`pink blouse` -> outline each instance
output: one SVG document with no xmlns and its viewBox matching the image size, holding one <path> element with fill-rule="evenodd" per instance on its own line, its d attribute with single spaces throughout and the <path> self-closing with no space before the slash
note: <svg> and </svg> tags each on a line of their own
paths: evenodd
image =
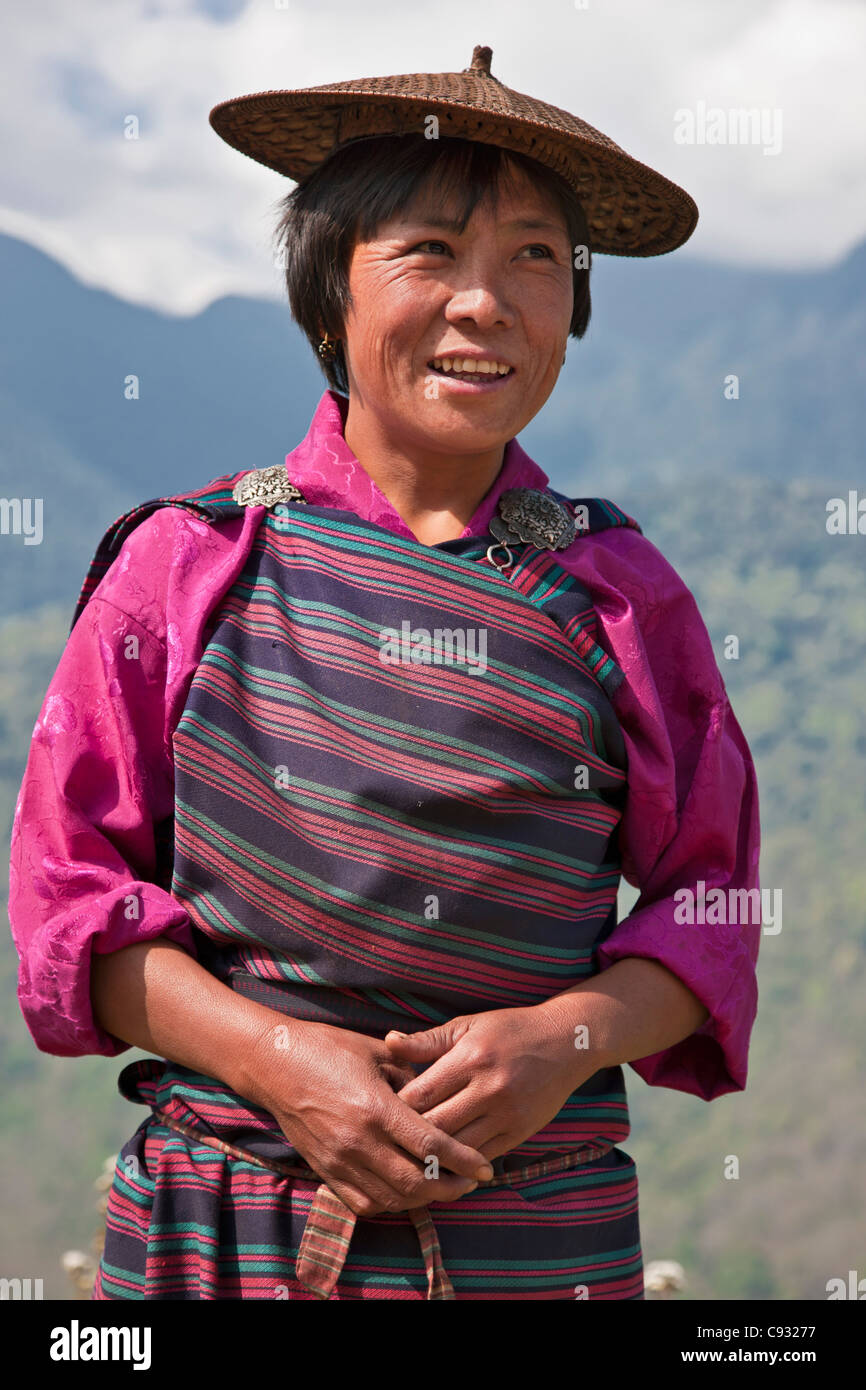
<svg viewBox="0 0 866 1390">
<path fill-rule="evenodd" d="M 13 822 L 8 916 L 20 958 L 19 1002 L 38 1048 L 54 1055 L 119 1054 L 129 1046 L 96 1025 L 90 999 L 91 952 L 104 955 L 136 942 L 166 936 L 195 956 L 190 920 L 182 904 L 153 881 L 156 865 L 154 825 L 173 812 L 173 735 L 204 648 L 205 621 L 244 567 L 261 515 L 257 508 L 216 528 L 171 505 L 157 509 L 131 532 L 77 622 L 67 642 L 39 712 Z M 651 542 L 633 529 L 620 527 L 581 536 L 556 558 L 592 595 L 599 621 L 598 640 L 626 675 L 613 697 L 628 752 L 628 792 L 619 834 L 624 876 L 642 895 L 597 951 L 600 970 L 629 955 L 653 959 L 671 970 L 707 1006 L 709 1020 L 685 1041 L 630 1065 L 646 1082 L 711 1098 L 746 1087 L 748 1041 L 757 1008 L 756 964 L 761 925 L 677 923 L 676 888 L 758 889 L 759 829 L 757 783 L 748 745 L 731 708 L 705 625 L 688 588 Z M 337 507 L 409 538 L 414 536 L 347 446 L 343 436 L 345 398 L 326 390 L 304 441 L 285 459 L 289 474 L 312 505 Z M 513 438 L 506 446 L 502 469 L 462 535 L 483 535 L 504 489 L 547 486 L 547 476 Z"/>
</svg>

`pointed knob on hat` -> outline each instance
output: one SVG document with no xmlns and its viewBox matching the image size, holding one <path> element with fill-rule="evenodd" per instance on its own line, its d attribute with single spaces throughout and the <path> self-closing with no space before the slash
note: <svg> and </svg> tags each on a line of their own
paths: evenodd
<svg viewBox="0 0 866 1390">
<path fill-rule="evenodd" d="M 464 70 L 467 72 L 477 72 L 484 75 L 491 76 L 490 67 L 492 56 L 492 49 L 488 46 L 476 45 L 473 50 L 472 58 L 470 67 Z"/>
</svg>

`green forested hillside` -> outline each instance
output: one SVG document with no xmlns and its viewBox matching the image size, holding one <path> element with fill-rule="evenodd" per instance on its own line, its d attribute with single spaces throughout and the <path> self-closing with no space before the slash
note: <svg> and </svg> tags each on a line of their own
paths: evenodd
<svg viewBox="0 0 866 1390">
<path fill-rule="evenodd" d="M 693 1297 L 824 1298 L 827 1279 L 864 1266 L 866 1228 L 859 1157 L 864 1142 L 862 1002 L 866 985 L 866 701 L 866 536 L 826 534 L 827 489 L 801 482 L 786 487 L 735 475 L 717 488 L 620 499 L 682 575 L 698 598 L 734 708 L 756 759 L 763 835 L 761 886 L 782 889 L 783 925 L 778 936 L 764 935 L 759 962 L 759 1011 L 753 1035 L 747 1091 L 708 1103 L 634 1081 L 630 1089 L 633 1123 L 631 1150 L 638 1159 L 646 1255 L 678 1257 L 692 1277 Z M 740 1179 L 724 1180 L 722 1167 L 727 1154 L 739 1156 Z M 724 660 L 724 638 L 739 636 L 739 661 Z"/>
<path fill-rule="evenodd" d="M 689 1278 L 685 1296 L 693 1298 L 824 1298 L 826 1281 L 853 1268 L 866 1275 L 866 1236 L 860 1164 L 866 1133 L 862 1080 L 864 1045 L 860 1019 L 866 983 L 866 856 L 863 851 L 866 787 L 866 536 L 829 536 L 825 528 L 827 492 L 810 483 L 778 484 L 737 476 L 709 486 L 615 494 L 686 580 L 700 603 L 736 714 L 752 747 L 758 771 L 763 831 L 761 886 L 783 890 L 783 930 L 763 938 L 759 968 L 760 1001 L 746 1092 L 710 1102 L 652 1087 L 627 1071 L 633 1128 L 625 1147 L 638 1162 L 645 1259 L 679 1258 Z M 0 942 L 5 1008 L 0 1018 L 4 1103 L 0 1123 L 0 1153 L 4 1178 L 4 1263 L 22 1276 L 45 1277 L 47 1296 L 66 1296 L 69 1288 L 56 1262 L 71 1245 L 85 1248 L 95 1225 L 93 1183 L 105 1155 L 117 1149 L 145 1114 L 116 1096 L 115 1079 L 124 1059 L 60 1059 L 38 1054 L 13 1003 L 16 958 L 7 931 Z M 36 712 L 65 637 L 74 595 L 66 603 L 7 618 L 0 626 L 0 828 L 7 843 L 15 797 Z M 724 659 L 724 639 L 739 637 L 739 660 Z M 739 1180 L 723 1177 L 728 1155 L 739 1157 Z M 625 891 L 624 911 L 636 894 Z"/>
</svg>

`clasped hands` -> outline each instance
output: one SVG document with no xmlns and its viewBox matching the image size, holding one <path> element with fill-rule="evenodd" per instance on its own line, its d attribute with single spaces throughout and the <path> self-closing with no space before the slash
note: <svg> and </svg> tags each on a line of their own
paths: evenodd
<svg viewBox="0 0 866 1390">
<path fill-rule="evenodd" d="M 390 1032 L 383 1041 L 326 1024 L 304 1023 L 268 1092 L 268 1106 L 294 1146 L 340 1198 L 360 1217 L 399 1211 L 463 1196 L 493 1175 L 489 1161 L 513 1149 L 548 1124 L 571 1093 L 603 1065 L 603 1058 L 576 1050 L 567 1012 L 553 999 L 540 1005 L 465 1015 L 414 1035 Z"/>
</svg>

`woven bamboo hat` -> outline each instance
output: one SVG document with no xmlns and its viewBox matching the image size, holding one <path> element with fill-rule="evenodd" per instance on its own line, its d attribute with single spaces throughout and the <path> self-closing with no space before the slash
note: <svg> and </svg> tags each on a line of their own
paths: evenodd
<svg viewBox="0 0 866 1390">
<path fill-rule="evenodd" d="M 338 148 L 356 139 L 381 135 L 425 133 L 429 116 L 438 117 L 440 136 L 467 138 L 521 152 L 552 168 L 574 187 L 587 216 L 593 252 L 621 256 L 650 256 L 670 252 L 687 241 L 698 221 L 697 205 L 683 189 L 626 153 L 607 136 L 572 114 L 507 87 L 490 72 L 492 49 L 476 45 L 470 67 L 461 71 L 357 79 L 304 89 L 268 91 L 224 101 L 210 111 L 210 125 L 231 146 L 268 167 L 300 182 Z"/>
</svg>

